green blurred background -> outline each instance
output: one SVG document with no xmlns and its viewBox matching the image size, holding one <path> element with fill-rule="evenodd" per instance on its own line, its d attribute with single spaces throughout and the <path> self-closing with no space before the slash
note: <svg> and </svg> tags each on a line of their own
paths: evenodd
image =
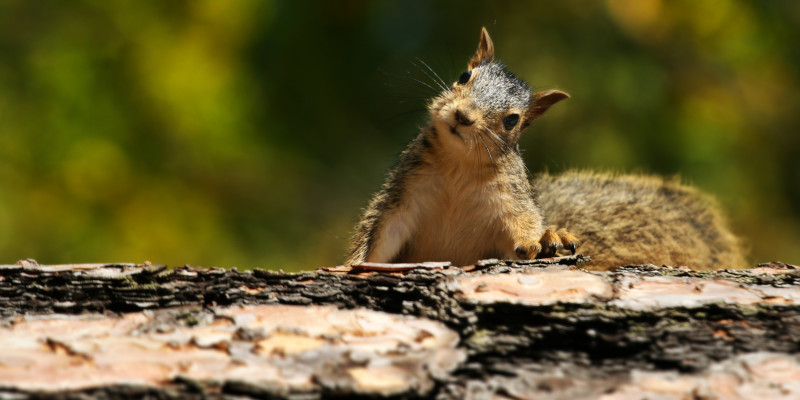
<svg viewBox="0 0 800 400">
<path fill-rule="evenodd" d="M 573 95 L 532 126 L 520 143 L 530 170 L 583 168 L 679 175 L 716 196 L 751 251 L 751 263 L 778 260 L 800 264 L 800 44 L 800 1 L 637 0 L 516 2 L 410 1 L 87 1 L 3 0 L 0 4 L 0 264 L 33 257 L 41 263 L 117 261 L 296 270 L 336 264 L 343 260 L 351 227 L 399 153 L 427 119 L 423 103 L 435 93 L 415 80 L 428 81 L 417 56 L 449 81 L 456 79 L 476 47 L 483 24 L 494 38 L 497 56 L 535 88 L 559 88 Z"/>
</svg>

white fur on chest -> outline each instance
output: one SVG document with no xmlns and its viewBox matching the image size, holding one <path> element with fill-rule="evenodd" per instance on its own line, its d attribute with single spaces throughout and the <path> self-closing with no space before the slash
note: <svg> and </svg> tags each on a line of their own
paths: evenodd
<svg viewBox="0 0 800 400">
<path fill-rule="evenodd" d="M 451 261 L 457 265 L 463 265 L 481 258 L 496 257 L 508 257 L 503 249 L 511 247 L 509 235 L 504 231 L 502 221 L 505 211 L 503 205 L 508 203 L 508 194 L 503 192 L 493 177 L 492 170 L 451 169 L 444 172 L 440 170 L 425 171 L 414 178 L 407 189 L 403 202 L 407 207 L 407 218 L 411 218 L 410 225 L 414 227 L 406 248 L 407 261 Z"/>
</svg>

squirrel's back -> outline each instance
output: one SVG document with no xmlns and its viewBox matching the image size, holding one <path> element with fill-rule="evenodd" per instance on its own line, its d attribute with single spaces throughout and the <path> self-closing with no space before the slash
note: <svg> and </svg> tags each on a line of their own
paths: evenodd
<svg viewBox="0 0 800 400">
<path fill-rule="evenodd" d="M 625 265 L 646 264 L 686 266 L 696 270 L 744 267 L 745 261 L 740 242 L 732 233 L 713 200 L 694 188 L 681 184 L 675 179 L 638 175 L 616 176 L 612 174 L 572 171 L 558 175 L 540 174 L 532 181 L 538 194 L 538 201 L 548 223 L 563 226 L 580 237 L 582 242 L 581 253 L 589 255 L 593 260 L 589 268 L 607 269 Z"/>
</svg>

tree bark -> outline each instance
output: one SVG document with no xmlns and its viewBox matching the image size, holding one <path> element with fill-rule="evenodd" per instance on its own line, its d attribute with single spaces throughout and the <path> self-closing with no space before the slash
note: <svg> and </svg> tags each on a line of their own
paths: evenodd
<svg viewBox="0 0 800 400">
<path fill-rule="evenodd" d="M 370 264 L 355 268 L 339 267 L 296 273 L 117 264 L 40 266 L 28 261 L 0 267 L 0 346 L 0 399 L 51 398 L 303 398 L 460 398 L 540 399 L 739 398 L 800 399 L 800 269 L 778 262 L 747 270 L 700 272 L 651 265 L 623 267 L 613 273 L 580 270 L 581 255 L 522 263 L 488 260 L 464 269 L 443 264 L 409 265 Z"/>
</svg>

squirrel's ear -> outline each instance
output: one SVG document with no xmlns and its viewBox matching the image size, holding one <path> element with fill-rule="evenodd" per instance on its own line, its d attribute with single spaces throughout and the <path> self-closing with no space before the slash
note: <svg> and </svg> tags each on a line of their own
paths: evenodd
<svg viewBox="0 0 800 400">
<path fill-rule="evenodd" d="M 553 105 L 560 101 L 570 97 L 567 93 L 557 90 L 549 90 L 537 92 L 532 94 L 530 100 L 530 106 L 527 115 L 529 122 L 537 118 L 543 114 Z"/>
<path fill-rule="evenodd" d="M 492 41 L 485 27 L 483 27 L 481 33 L 480 42 L 477 51 L 470 61 L 468 66 L 470 71 L 479 65 L 484 62 L 489 62 L 493 61 L 494 57 L 494 46 Z"/>
</svg>

